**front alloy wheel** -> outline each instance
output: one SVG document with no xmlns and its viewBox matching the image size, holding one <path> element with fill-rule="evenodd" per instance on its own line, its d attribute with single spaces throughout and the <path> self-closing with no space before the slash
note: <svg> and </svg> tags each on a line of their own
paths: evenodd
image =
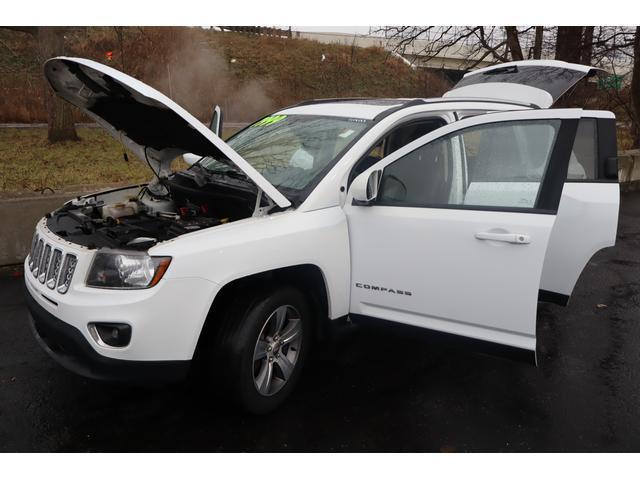
<svg viewBox="0 0 640 480">
<path fill-rule="evenodd" d="M 313 329 L 312 314 L 307 297 L 296 288 L 289 286 L 281 286 L 272 290 L 265 290 L 250 297 L 248 292 L 236 306 L 225 313 L 223 330 L 216 348 L 213 367 L 223 362 L 226 366 L 224 373 L 237 402 L 246 410 L 252 413 L 259 414 L 270 412 L 282 404 L 295 387 L 310 349 Z"/>
<path fill-rule="evenodd" d="M 253 360 L 253 367 L 254 383 L 257 390 L 261 395 L 269 396 L 277 393 L 285 386 L 295 368 L 299 355 L 302 338 L 302 323 L 300 314 L 296 308 L 291 305 L 282 305 L 273 311 L 268 317 L 261 330 L 254 349 Z"/>
</svg>

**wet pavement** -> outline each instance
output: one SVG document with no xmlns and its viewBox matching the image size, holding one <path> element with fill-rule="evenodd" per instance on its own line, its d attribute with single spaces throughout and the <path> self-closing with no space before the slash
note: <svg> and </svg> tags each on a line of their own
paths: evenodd
<svg viewBox="0 0 640 480">
<path fill-rule="evenodd" d="M 225 403 L 222 394 L 215 395 L 191 382 L 164 388 L 147 389 L 105 384 L 78 377 L 56 365 L 39 349 L 27 326 L 20 271 L 5 270 L 0 276 L 0 451 L 640 451 L 640 194 L 623 195 L 617 246 L 597 254 L 582 274 L 568 308 L 540 303 L 538 324 L 539 368 L 488 356 L 446 343 L 421 330 L 390 325 L 361 326 L 335 343 L 319 348 L 297 391 L 283 408 L 263 418 L 241 414 Z"/>
</svg>

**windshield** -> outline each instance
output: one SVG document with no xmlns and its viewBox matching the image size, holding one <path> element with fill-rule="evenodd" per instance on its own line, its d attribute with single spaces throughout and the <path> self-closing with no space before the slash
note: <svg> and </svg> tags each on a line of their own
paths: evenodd
<svg viewBox="0 0 640 480">
<path fill-rule="evenodd" d="M 272 115 L 258 121 L 240 132 L 226 142 L 275 187 L 303 191 L 359 134 L 365 130 L 370 122 L 366 120 L 340 117 L 297 115 Z M 228 172 L 231 167 L 211 157 L 204 157 L 199 164 L 210 172 Z"/>
</svg>

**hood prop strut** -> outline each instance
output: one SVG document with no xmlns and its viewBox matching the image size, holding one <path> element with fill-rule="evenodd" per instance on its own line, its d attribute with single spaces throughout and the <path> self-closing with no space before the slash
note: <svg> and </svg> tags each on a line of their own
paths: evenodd
<svg viewBox="0 0 640 480">
<path fill-rule="evenodd" d="M 263 191 L 259 186 L 256 198 L 256 203 L 254 208 L 253 217 L 258 217 L 266 215 L 275 205 L 271 199 L 268 195 L 264 195 L 268 204 L 267 206 L 261 207 L 261 204 L 263 195 Z"/>
</svg>

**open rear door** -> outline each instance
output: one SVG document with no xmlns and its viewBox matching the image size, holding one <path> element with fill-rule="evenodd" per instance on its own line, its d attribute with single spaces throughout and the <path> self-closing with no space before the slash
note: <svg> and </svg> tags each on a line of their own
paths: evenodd
<svg viewBox="0 0 640 480">
<path fill-rule="evenodd" d="M 484 68 L 467 73 L 453 89 L 443 95 L 448 98 L 484 98 L 528 103 L 539 108 L 548 108 L 556 102 L 559 97 L 585 77 L 591 76 L 603 71 L 592 67 L 553 60 L 527 60 L 501 64 Z"/>
<path fill-rule="evenodd" d="M 593 255 L 601 249 L 615 245 L 617 230 L 619 207 L 619 189 L 616 158 L 617 150 L 615 117 L 611 112 L 599 111 L 584 111 L 578 127 L 568 169 L 567 179 L 564 185 L 556 222 L 549 241 L 540 284 L 540 300 L 566 305 L 580 275 Z"/>
</svg>

